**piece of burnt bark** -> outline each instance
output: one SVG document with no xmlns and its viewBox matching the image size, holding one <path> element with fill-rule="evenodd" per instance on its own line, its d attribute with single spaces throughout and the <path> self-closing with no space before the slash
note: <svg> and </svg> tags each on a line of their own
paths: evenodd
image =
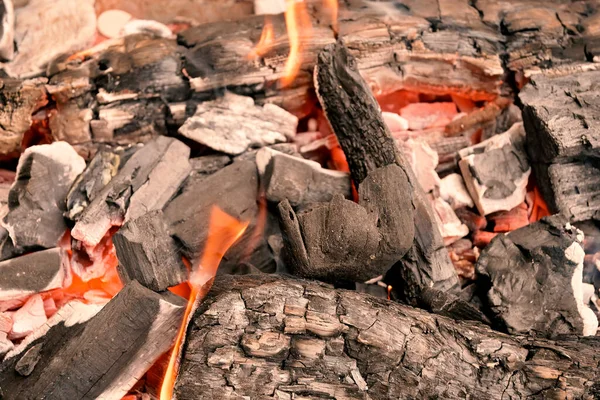
<svg viewBox="0 0 600 400">
<path fill-rule="evenodd" d="M 222 276 L 216 279 L 214 286 L 190 325 L 186 350 L 175 387 L 175 398 L 182 400 L 241 398 L 269 398 L 288 399 L 296 397 L 362 399 L 402 399 L 441 398 L 445 399 L 523 397 L 557 398 L 585 396 L 592 398 L 597 391 L 600 372 L 597 367 L 600 342 L 594 338 L 585 339 L 574 337 L 564 341 L 552 341 L 526 336 L 510 336 L 476 323 L 453 320 L 399 304 L 352 291 L 336 290 L 314 282 L 282 279 L 275 276 L 233 277 Z"/>
<path fill-rule="evenodd" d="M 127 161 L 117 174 L 100 192 L 84 211 L 71 232 L 74 242 L 73 268 L 85 280 L 102 275 L 105 268 L 95 250 L 113 226 L 120 226 L 129 218 L 141 215 L 149 211 L 162 209 L 179 188 L 180 185 L 189 173 L 189 148 L 178 140 L 163 136 L 159 136 L 135 152 Z"/>
<path fill-rule="evenodd" d="M 0 371 L 0 385 L 5 393 L 10 393 L 10 398 L 83 399 L 98 398 L 121 399 L 160 356 L 172 346 L 185 308 L 185 300 L 168 292 L 158 294 L 134 282 L 130 282 L 108 303 L 98 313 L 96 308 L 75 301 L 65 305 L 49 322 L 47 326 L 12 351 L 8 353 Z M 15 366 L 32 346 L 42 345 L 41 357 L 27 378 L 16 373 Z"/>
<path fill-rule="evenodd" d="M 316 162 L 292 156 L 266 148 L 257 153 L 257 163 L 264 164 L 264 173 L 261 177 L 261 184 L 264 190 L 267 200 L 277 203 L 286 199 L 295 207 L 316 202 L 326 202 L 331 200 L 335 194 L 340 194 L 349 200 L 352 196 L 350 177 L 348 173 L 326 169 Z"/>
<path fill-rule="evenodd" d="M 67 210 L 64 216 L 73 221 L 77 221 L 83 211 L 117 173 L 121 161 L 120 157 L 116 152 L 109 150 L 100 150 L 89 163 L 86 168 L 77 178 L 70 189 L 67 195 L 66 204 Z"/>
<path fill-rule="evenodd" d="M 8 231 L 14 246 L 24 251 L 55 247 L 67 228 L 63 216 L 66 209 L 65 202 L 69 189 L 77 177 L 85 169 L 85 162 L 67 142 L 56 142 L 49 145 L 32 146 L 25 151 L 21 157 L 17 169 L 17 178 L 9 193 L 9 211 L 3 220 L 3 225 Z"/>
<path fill-rule="evenodd" d="M 502 134 L 494 136 L 474 146 L 464 149 L 459 152 L 460 157 L 459 166 L 469 192 L 481 215 L 485 215 L 498 211 L 507 211 L 515 207 L 523 202 L 526 194 L 526 188 L 531 170 L 525 148 L 525 133 L 522 124 L 515 124 L 510 130 Z"/>
<path fill-rule="evenodd" d="M 396 256 L 402 252 L 402 239 L 411 236 L 413 231 L 408 227 L 413 219 L 414 239 L 408 253 L 397 258 L 398 275 L 402 283 L 398 282 L 397 288 L 407 300 L 414 301 L 422 288 L 432 286 L 436 289 L 445 290 L 457 288 L 458 279 L 443 244 L 432 209 L 410 167 L 399 151 L 381 115 L 381 111 L 364 79 L 359 74 L 355 60 L 341 43 L 326 46 L 319 55 L 314 77 L 317 93 L 327 118 L 346 156 L 354 183 L 359 187 L 359 201 L 363 200 L 360 195 L 362 182 L 372 173 L 377 171 L 377 178 L 373 177 L 373 186 L 384 184 L 380 189 L 381 198 L 373 197 L 368 200 L 368 209 L 380 218 L 379 225 L 391 224 L 382 232 L 395 238 L 382 237 L 383 242 L 395 245 Z M 387 182 L 380 181 L 385 175 L 389 176 L 401 191 L 391 191 L 385 196 Z M 391 255 L 393 247 L 387 247 L 386 252 Z M 388 211 L 397 209 L 396 213 Z M 394 228 L 401 230 L 393 232 Z"/>
<path fill-rule="evenodd" d="M 295 136 L 298 118 L 278 106 L 271 104 L 261 106 L 255 105 L 252 97 L 240 96 L 227 91 L 222 98 L 213 101 L 200 103 L 197 107 L 195 114 L 186 120 L 179 130 L 181 135 L 218 151 L 232 155 L 239 155 L 251 147 L 261 147 L 266 145 L 288 141 Z"/>
<path fill-rule="evenodd" d="M 124 284 L 134 279 L 144 286 L 158 292 L 187 280 L 187 270 L 177 250 L 177 245 L 169 234 L 161 209 L 147 213 L 142 216 L 130 220 L 113 235 L 113 241 L 119 261 L 118 269 L 119 275 Z"/>
<path fill-rule="evenodd" d="M 43 250 L 0 262 L 0 301 L 24 298 L 30 295 L 58 288 L 62 288 L 68 272 L 68 257 L 65 251 L 59 248 L 52 248 L 54 249 Z"/>
<path fill-rule="evenodd" d="M 533 333 L 549 337 L 554 337 L 562 334 L 595 335 L 598 322 L 593 312 L 583 304 L 582 281 L 584 253 L 581 243 L 583 239 L 583 233 L 570 225 L 563 216 L 546 217 L 540 221 L 504 235 L 499 235 L 482 251 L 476 266 L 480 282 L 479 287 L 486 292 L 483 299 L 490 308 L 499 326 L 510 333 Z"/>
</svg>

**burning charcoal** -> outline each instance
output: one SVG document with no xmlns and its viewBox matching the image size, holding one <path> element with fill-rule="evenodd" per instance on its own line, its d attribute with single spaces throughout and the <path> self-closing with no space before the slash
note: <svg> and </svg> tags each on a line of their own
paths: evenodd
<svg viewBox="0 0 600 400">
<path fill-rule="evenodd" d="M 441 234 L 444 240 L 444 245 L 448 246 L 456 241 L 469 234 L 469 230 L 467 226 L 461 222 L 450 205 L 442 199 L 438 198 L 432 202 L 433 208 L 439 220 L 438 226 Z"/>
<path fill-rule="evenodd" d="M 479 215 L 463 207 L 455 210 L 457 217 L 468 227 L 470 231 L 474 231 L 481 230 L 485 229 L 487 225 L 487 222 L 486 218 Z"/>
<path fill-rule="evenodd" d="M 9 211 L 3 221 L 3 225 L 8 231 L 15 247 L 27 250 L 55 247 L 67 228 L 63 216 L 65 209 L 65 201 L 69 189 L 76 178 L 85 169 L 85 162 L 67 142 L 56 142 L 49 145 L 34 146 L 27 149 L 20 159 L 17 169 L 17 179 L 11 189 L 9 196 Z"/>
<path fill-rule="evenodd" d="M 496 119 L 500 114 L 511 102 L 507 99 L 500 97 L 496 101 L 487 103 L 484 107 L 475 110 L 464 116 L 454 120 L 445 126 L 445 134 L 448 136 L 456 136 L 460 134 L 468 136 L 482 128 L 484 132 L 488 131 L 495 132 L 496 126 Z"/>
<path fill-rule="evenodd" d="M 330 201 L 336 193 L 342 194 L 345 198 L 352 198 L 351 182 L 349 174 L 344 172 L 325 169 L 317 162 L 287 155 L 270 149 L 265 148 L 260 150 L 257 156 L 257 163 L 266 165 L 261 180 L 267 200 L 278 203 L 286 198 L 292 206 L 306 205 L 315 202 L 323 202 Z"/>
<path fill-rule="evenodd" d="M 112 399 L 121 399 L 160 356 L 172 346 L 185 309 L 185 300 L 168 292 L 156 293 L 132 281 L 97 313 L 98 307 L 90 306 L 75 302 L 65 305 L 53 319 L 52 324 L 43 331 L 36 331 L 38 338 L 26 341 L 7 354 L 0 372 L 0 387 L 16 398 L 38 398 L 78 400 L 95 398 Z M 21 377 L 15 372 L 15 366 L 27 351 L 37 345 L 43 345 L 40 359 L 29 376 Z"/>
<path fill-rule="evenodd" d="M 91 46 L 94 40 L 96 31 L 96 17 L 93 0 L 37 0 L 31 2 L 16 14 L 15 27 L 15 35 L 18 51 L 13 60 L 2 67 L 12 77 L 24 77 L 36 75 L 44 71 L 45 66 L 59 55 L 68 54 Z"/>
<path fill-rule="evenodd" d="M 7 334 L 12 330 L 13 322 L 13 320 L 10 314 L 5 312 L 1 312 L 3 313 L 0 313 L 0 332 Z"/>
<path fill-rule="evenodd" d="M 298 158 L 304 158 L 298 151 L 298 147 L 296 143 L 280 143 L 272 145 L 263 147 L 266 148 Z M 248 160 L 252 161 L 256 161 L 258 153 L 262 148 L 256 149 L 249 150 L 240 155 L 235 157 L 233 161 L 244 161 Z M 264 165 L 257 165 L 260 174 L 264 173 Z"/>
<path fill-rule="evenodd" d="M 72 237 L 81 244 L 93 265 L 85 265 L 75 252 L 72 265 L 76 273 L 86 280 L 103 275 L 105 267 L 95 249 L 105 237 L 111 227 L 122 225 L 125 219 L 134 218 L 149 211 L 162 209 L 177 190 L 190 171 L 189 160 L 189 147 L 172 138 L 161 136 L 145 145 L 133 155 L 83 212 L 72 230 Z"/>
<path fill-rule="evenodd" d="M 439 189 L 441 198 L 451 205 L 454 210 L 465 207 L 473 207 L 474 205 L 473 201 L 465 186 L 464 181 L 461 175 L 454 173 L 448 175 L 441 180 Z"/>
<path fill-rule="evenodd" d="M 217 205 L 224 211 L 235 218 L 241 220 L 249 221 L 254 219 L 258 211 L 257 201 L 258 195 L 258 176 L 256 164 L 250 161 L 241 161 L 234 163 L 203 179 L 185 186 L 183 192 L 170 202 L 164 210 L 164 215 L 168 225 L 170 233 L 182 244 L 185 255 L 192 259 L 196 259 L 200 254 L 207 238 L 209 218 L 212 205 Z M 245 234 L 244 237 L 234 245 L 230 251 L 238 249 L 244 250 L 244 238 L 249 238 Z M 246 232 L 249 236 L 253 228 L 249 227 Z"/>
<path fill-rule="evenodd" d="M 41 358 L 41 351 L 43 346 L 40 342 L 40 344 L 35 345 L 28 349 L 23 356 L 21 356 L 19 360 L 15 365 L 15 371 L 20 375 L 25 377 L 31 375 L 35 367 Z"/>
<path fill-rule="evenodd" d="M 440 178 L 435 170 L 438 164 L 438 156 L 425 141 L 409 139 L 409 140 L 403 143 L 404 152 L 407 159 L 413 170 L 418 181 L 425 193 L 428 193 L 440 185 Z"/>
<path fill-rule="evenodd" d="M 187 279 L 187 271 L 177 250 L 176 242 L 169 235 L 163 217 L 162 211 L 158 210 L 150 212 L 128 222 L 113 236 L 113 240 L 119 261 L 118 271 L 122 281 L 126 283 L 135 279 L 144 286 L 156 291 L 163 291 L 182 282 Z"/>
<path fill-rule="evenodd" d="M 523 203 L 509 211 L 502 211 L 489 215 L 488 219 L 494 223 L 494 232 L 509 232 L 523 227 L 529 224 L 529 221 L 527 209 L 527 205 Z"/>
<path fill-rule="evenodd" d="M 473 244 L 479 248 L 484 248 L 489 245 L 492 240 L 499 234 L 495 232 L 491 232 L 480 230 L 475 230 L 477 231 L 473 231 L 472 237 L 473 241 Z"/>
<path fill-rule="evenodd" d="M 414 130 L 420 130 L 432 127 L 445 127 L 457 114 L 456 106 L 453 102 L 443 103 L 437 102 L 435 103 L 414 103 L 406 106 L 400 110 L 400 115 L 408 121 L 409 129 Z"/>
<path fill-rule="evenodd" d="M 255 105 L 253 98 L 226 93 L 224 97 L 215 101 L 200 103 L 193 117 L 189 118 L 179 130 L 181 135 L 221 152 L 232 155 L 239 155 L 251 147 L 257 147 L 287 141 L 295 136 L 298 118 L 277 106 L 270 104 L 259 106 Z"/>
<path fill-rule="evenodd" d="M 524 131 L 521 124 L 517 124 L 512 128 L 503 134 L 495 136 L 479 144 L 463 150 L 459 152 L 461 159 L 459 165 L 467 187 L 481 215 L 485 215 L 498 211 L 507 211 L 524 202 L 529 175 L 531 171 L 524 148 Z"/>
<path fill-rule="evenodd" d="M 3 332 L 0 332 L 0 358 L 1 360 L 4 356 L 6 354 L 12 350 L 13 350 L 14 346 L 13 342 L 11 341 L 7 338 L 7 334 Z"/>
<path fill-rule="evenodd" d="M 20 308 L 12 315 L 13 321 L 13 325 L 8 337 L 10 340 L 21 339 L 29 335 L 35 330 L 47 322 L 42 298 L 38 293 L 27 300 L 24 305 Z"/>
<path fill-rule="evenodd" d="M 14 55 L 14 26 L 15 20 L 13 4 L 12 0 L 2 0 L 0 4 L 0 18 L 1 22 L 0 37 L 0 58 L 4 60 L 11 60 Z"/>
<path fill-rule="evenodd" d="M 86 168 L 83 173 L 79 175 L 67 195 L 67 211 L 64 216 L 76 222 L 83 211 L 117 173 L 121 161 L 119 155 L 111 151 L 99 151 Z"/>
<path fill-rule="evenodd" d="M 387 112 L 381 112 L 386 124 L 391 132 L 398 132 L 405 131 L 409 129 L 409 123 L 406 119 L 395 113 Z"/>
<path fill-rule="evenodd" d="M 582 276 L 584 253 L 581 243 L 584 233 L 570 226 L 565 217 L 547 217 L 540 221 L 504 235 L 498 235 L 480 255 L 477 265 L 477 271 L 484 285 L 488 287 L 486 297 L 487 302 L 499 323 L 510 333 L 528 333 L 532 332 L 547 336 L 556 336 L 562 334 L 594 335 L 598 326 L 598 322 L 593 312 L 583 304 Z"/>
<path fill-rule="evenodd" d="M 29 295 L 63 287 L 63 284 L 67 274 L 68 268 L 68 257 L 65 251 L 59 248 L 55 248 L 32 253 L 8 260 L 0 262 L 0 301 L 16 299 L 25 297 Z"/>
</svg>

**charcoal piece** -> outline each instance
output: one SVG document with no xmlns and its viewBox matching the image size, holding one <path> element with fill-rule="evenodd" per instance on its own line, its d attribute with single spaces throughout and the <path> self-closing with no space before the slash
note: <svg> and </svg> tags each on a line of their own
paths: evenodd
<svg viewBox="0 0 600 400">
<path fill-rule="evenodd" d="M 264 147 L 273 150 L 292 156 L 300 158 L 304 158 L 298 151 L 298 147 L 296 143 L 279 143 Z M 256 161 L 258 153 L 262 148 L 260 149 L 251 149 L 234 158 L 234 161 L 245 161 L 247 160 Z M 259 173 L 263 173 L 259 165 Z"/>
<path fill-rule="evenodd" d="M 508 211 L 523 202 L 526 194 L 526 188 L 531 170 L 524 147 L 525 133 L 521 124 L 515 124 L 509 131 L 493 137 L 474 146 L 459 151 L 460 158 L 459 165 L 467 188 L 481 215 L 486 215 L 498 211 Z"/>
<path fill-rule="evenodd" d="M 417 140 L 409 139 L 405 142 L 402 142 L 402 148 L 405 157 L 408 161 L 421 188 L 426 193 L 431 192 L 440 185 L 440 179 L 436 171 L 439 160 L 438 154 L 423 140 Z"/>
<path fill-rule="evenodd" d="M 0 370 L 0 385 L 5 393 L 10 393 L 13 398 L 78 399 L 90 399 L 94 398 L 121 399 L 162 354 L 172 346 L 185 309 L 185 300 L 168 292 L 156 293 L 132 281 L 98 312 L 96 308 L 74 301 L 61 308 L 51 324 L 8 354 Z M 43 343 L 41 357 L 32 373 L 26 377 L 18 375 L 14 369 L 24 351 Z"/>
<path fill-rule="evenodd" d="M 63 287 L 68 271 L 69 260 L 66 251 L 59 248 L 53 248 L 32 253 L 0 262 L 0 301 L 23 298 L 33 294 Z"/>
<path fill-rule="evenodd" d="M 150 211 L 162 208 L 176 192 L 189 172 L 189 148 L 175 139 L 159 136 L 134 153 L 116 175 L 100 192 L 85 210 L 81 214 L 71 233 L 74 241 L 73 269 L 85 280 L 103 275 L 106 267 L 96 249 L 112 227 L 122 225 L 126 218 L 136 217 Z"/>
<path fill-rule="evenodd" d="M 258 211 L 257 201 L 258 195 L 258 176 L 256 164 L 250 161 L 241 161 L 232 164 L 205 178 L 185 186 L 183 192 L 173 199 L 164 209 L 164 215 L 168 225 L 170 233 L 182 244 L 184 254 L 191 259 L 195 259 L 200 255 L 208 235 L 208 228 L 211 206 L 216 205 L 230 215 L 240 220 L 253 221 Z M 242 238 L 232 247 L 228 253 L 235 252 L 243 253 L 248 239 L 252 234 L 253 222 Z"/>
<path fill-rule="evenodd" d="M 191 168 L 194 173 L 206 176 L 214 173 L 218 171 L 226 166 L 231 163 L 231 158 L 226 155 L 207 155 L 209 156 L 204 156 L 193 158 L 189 160 Z"/>
<path fill-rule="evenodd" d="M 438 226 L 442 237 L 444 241 L 444 245 L 447 246 L 464 237 L 469 234 L 469 229 L 457 216 L 451 206 L 447 202 L 440 198 L 437 198 L 431 202 L 438 221 Z"/>
<path fill-rule="evenodd" d="M 24 377 L 30 376 L 35 367 L 41 358 L 42 343 L 38 343 L 40 344 L 35 345 L 30 348 L 21 356 L 19 360 L 15 365 L 15 371 L 20 375 Z"/>
<path fill-rule="evenodd" d="M 187 280 L 187 270 L 177 250 L 176 242 L 169 235 L 166 224 L 163 219 L 162 211 L 156 210 L 135 219 L 130 220 L 113 235 L 113 241 L 119 261 L 118 271 L 122 281 L 126 283 L 132 280 L 136 280 L 144 286 L 155 291 L 161 291 Z"/>
<path fill-rule="evenodd" d="M 569 159 L 575 157 L 600 156 L 600 112 L 598 108 L 600 101 L 598 93 L 598 82 L 600 78 L 600 71 L 591 71 L 587 72 L 578 72 L 561 76 L 552 77 L 541 74 L 536 75 L 531 78 L 531 84 L 524 87 L 519 96 L 524 105 L 523 112 L 523 117 L 527 134 L 527 139 L 529 154 L 533 162 L 547 164 Z"/>
<path fill-rule="evenodd" d="M 433 212 L 408 163 L 397 149 L 395 143 L 381 115 L 380 107 L 376 102 L 369 87 L 358 71 L 356 59 L 350 55 L 345 47 L 339 43 L 326 46 L 319 54 L 314 73 L 314 81 L 318 96 L 328 120 L 346 156 L 354 183 L 359 187 L 368 174 L 377 169 L 395 164 L 399 167 L 399 179 L 404 180 L 408 186 L 402 185 L 406 190 L 395 194 L 401 203 L 408 201 L 412 206 L 402 208 L 403 219 L 407 217 L 408 209 L 413 211 L 414 236 L 413 245 L 396 266 L 398 274 L 401 278 L 396 289 L 404 291 L 403 297 L 415 304 L 421 288 L 434 286 L 438 290 L 453 290 L 458 288 L 458 279 L 442 241 Z M 405 224 L 402 229 L 405 233 L 408 228 Z"/>
<path fill-rule="evenodd" d="M 49 145 L 34 146 L 27 149 L 20 159 L 17 169 L 17 178 L 9 193 L 9 211 L 3 220 L 3 225 L 8 231 L 14 246 L 24 250 L 32 250 L 55 247 L 67 228 L 63 216 L 66 210 L 65 202 L 69 189 L 77 177 L 85 169 L 85 162 L 67 142 L 56 142 Z"/>
<path fill-rule="evenodd" d="M 319 163 L 289 155 L 266 148 L 261 150 L 257 156 L 257 163 L 265 165 L 261 181 L 267 200 L 277 203 L 286 199 L 295 207 L 312 203 L 330 201 L 337 192 L 350 200 L 352 196 L 350 177 L 348 173 L 324 169 Z"/>
<path fill-rule="evenodd" d="M 534 333 L 544 336 L 553 337 L 563 334 L 594 335 L 598 324 L 592 311 L 583 304 L 582 279 L 584 252 L 581 246 L 583 235 L 579 230 L 570 226 L 563 216 L 546 217 L 540 221 L 506 234 L 496 236 L 482 252 L 476 266 L 479 277 L 479 287 L 486 292 L 483 299 L 490 308 L 497 324 L 510 333 Z"/>
<path fill-rule="evenodd" d="M 1 22 L 0 31 L 0 59 L 5 60 L 11 60 L 14 56 L 15 51 L 14 46 L 14 29 L 15 17 L 13 4 L 12 0 L 2 0 L 0 3 L 0 18 Z"/>
<path fill-rule="evenodd" d="M 66 201 L 67 211 L 64 216 L 73 221 L 77 221 L 80 217 L 82 212 L 86 208 L 117 173 L 121 160 L 119 154 L 108 150 L 100 150 L 94 157 L 83 172 L 77 178 L 68 192 Z"/>
<path fill-rule="evenodd" d="M 220 99 L 199 104 L 195 114 L 187 120 L 179 130 L 180 134 L 188 138 L 218 151 L 232 155 L 239 155 L 251 147 L 260 147 L 289 140 L 295 136 L 298 120 L 295 116 L 275 105 L 269 104 L 262 106 L 255 105 L 252 98 L 233 94 L 228 92 Z"/>
</svg>

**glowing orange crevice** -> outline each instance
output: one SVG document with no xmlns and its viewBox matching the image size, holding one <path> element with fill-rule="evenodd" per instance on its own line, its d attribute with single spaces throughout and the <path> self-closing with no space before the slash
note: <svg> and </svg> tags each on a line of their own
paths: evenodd
<svg viewBox="0 0 600 400">
<path fill-rule="evenodd" d="M 241 222 L 230 216 L 214 205 L 210 217 L 208 238 L 199 265 L 191 274 L 189 281 L 191 291 L 181 326 L 180 326 L 161 388 L 160 395 L 160 400 L 171 400 L 178 371 L 181 350 L 188 324 L 194 312 L 209 291 L 221 260 L 227 251 L 241 236 L 248 226 L 248 222 Z"/>
</svg>

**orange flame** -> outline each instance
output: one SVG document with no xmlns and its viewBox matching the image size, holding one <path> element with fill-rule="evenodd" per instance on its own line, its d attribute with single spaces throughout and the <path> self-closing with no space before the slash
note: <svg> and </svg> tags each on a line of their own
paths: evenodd
<svg viewBox="0 0 600 400">
<path fill-rule="evenodd" d="M 302 53 L 304 46 L 303 41 L 309 39 L 312 33 L 312 27 L 305 3 L 301 0 L 286 0 L 286 7 L 285 18 L 290 48 L 290 52 L 286 62 L 284 74 L 281 80 L 281 86 L 286 87 L 292 83 L 298 74 L 302 61 Z"/>
<path fill-rule="evenodd" d="M 273 45 L 274 41 L 274 29 L 269 15 L 266 15 L 263 30 L 260 37 L 259 41 L 254 48 L 248 55 L 250 59 L 262 56 L 270 50 Z"/>
<path fill-rule="evenodd" d="M 169 362 L 161 388 L 160 395 L 160 400 L 171 400 L 179 366 L 180 355 L 188 324 L 198 306 L 209 291 L 221 260 L 227 251 L 241 236 L 248 226 L 248 222 L 241 222 L 230 216 L 214 205 L 211 211 L 209 226 L 209 234 L 199 266 L 192 272 L 189 281 L 191 291 L 189 299 L 179 331 L 170 357 Z"/>
</svg>

